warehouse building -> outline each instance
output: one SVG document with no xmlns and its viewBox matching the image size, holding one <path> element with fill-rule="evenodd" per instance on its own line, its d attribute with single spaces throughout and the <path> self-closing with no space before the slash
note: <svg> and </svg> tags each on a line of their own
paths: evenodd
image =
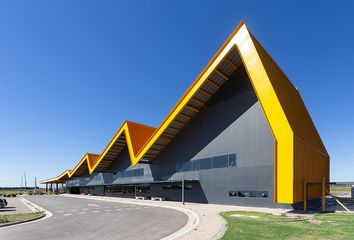
<svg viewBox="0 0 354 240">
<path fill-rule="evenodd" d="M 53 189 L 53 184 L 66 183 L 66 192 L 75 193 L 123 197 L 160 197 L 168 200 L 194 202 L 228 204 L 255 206 L 284 206 L 304 201 L 304 183 L 309 182 L 319 183 L 324 179 L 329 180 L 329 156 L 305 106 L 298 91 L 247 28 L 243 22 L 241 22 L 162 122 L 157 128 L 128 121 L 123 123 L 101 154 L 87 153 L 72 170 L 67 170 L 56 177 L 41 182 Z M 313 199 L 321 197 L 321 188 L 315 186 L 309 189 L 307 198 Z"/>
</svg>

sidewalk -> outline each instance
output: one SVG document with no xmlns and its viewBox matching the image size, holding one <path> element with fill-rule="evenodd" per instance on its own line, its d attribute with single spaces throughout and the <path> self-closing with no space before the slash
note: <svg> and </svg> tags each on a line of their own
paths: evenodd
<svg viewBox="0 0 354 240">
<path fill-rule="evenodd" d="M 187 203 L 184 205 L 180 202 L 166 201 L 158 202 L 160 201 L 140 200 L 133 199 L 112 197 L 94 196 L 81 195 L 63 194 L 62 196 L 108 201 L 126 203 L 144 205 L 150 205 L 170 208 L 181 211 L 187 214 L 189 218 L 189 220 L 185 227 L 177 232 L 165 238 L 166 239 L 202 240 L 207 240 L 220 239 L 226 230 L 226 221 L 218 214 L 223 211 L 253 211 L 277 214 L 287 213 L 290 209 L 283 209 L 252 207 L 222 205 L 210 204 Z"/>
</svg>

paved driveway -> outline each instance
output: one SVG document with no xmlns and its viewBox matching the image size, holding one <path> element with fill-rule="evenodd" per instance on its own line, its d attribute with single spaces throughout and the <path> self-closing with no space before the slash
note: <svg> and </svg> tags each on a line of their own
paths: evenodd
<svg viewBox="0 0 354 240">
<path fill-rule="evenodd" d="M 63 239 L 68 240 L 75 239 L 83 239 L 87 240 L 92 239 L 125 239 L 127 240 L 132 239 L 136 240 L 143 239 L 160 239 L 182 228 L 188 222 L 188 217 L 183 213 L 174 210 L 156 207 L 93 200 L 81 199 L 57 196 L 28 196 L 27 199 L 53 213 L 52 217 L 41 221 L 22 225 L 0 228 L 0 239 L 13 240 Z"/>
<path fill-rule="evenodd" d="M 0 208 L 0 215 L 5 214 L 9 214 L 24 213 L 28 213 L 32 212 L 30 208 L 29 208 L 21 201 L 16 197 L 12 197 L 10 198 L 6 198 L 8 205 L 4 208 Z"/>
</svg>

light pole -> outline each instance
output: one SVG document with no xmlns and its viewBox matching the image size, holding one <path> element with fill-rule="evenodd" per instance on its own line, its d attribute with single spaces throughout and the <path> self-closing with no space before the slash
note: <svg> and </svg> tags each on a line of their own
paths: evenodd
<svg viewBox="0 0 354 240">
<path fill-rule="evenodd" d="M 27 188 L 27 186 L 26 173 L 24 173 L 24 178 L 25 188 L 25 192 Z"/>
<path fill-rule="evenodd" d="M 35 186 L 34 191 L 36 194 L 37 184 L 37 177 L 35 177 Z"/>
</svg>

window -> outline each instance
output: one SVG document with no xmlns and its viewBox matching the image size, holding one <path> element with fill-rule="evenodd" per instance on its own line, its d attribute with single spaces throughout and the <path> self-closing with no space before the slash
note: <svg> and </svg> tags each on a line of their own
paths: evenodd
<svg viewBox="0 0 354 240">
<path fill-rule="evenodd" d="M 228 167 L 235 167 L 236 165 L 236 154 L 229 154 L 228 157 L 229 158 L 228 161 Z"/>
<path fill-rule="evenodd" d="M 135 186 L 127 185 L 123 185 L 122 190 L 124 195 L 125 194 L 134 194 L 135 192 Z"/>
<path fill-rule="evenodd" d="M 250 197 L 251 196 L 250 191 L 238 191 L 237 194 L 238 197 Z"/>
<path fill-rule="evenodd" d="M 122 176 L 123 178 L 127 177 L 131 177 L 131 171 L 123 171 L 123 175 Z"/>
<path fill-rule="evenodd" d="M 112 187 L 111 191 L 114 193 L 122 193 L 122 186 L 120 185 L 112 185 Z"/>
<path fill-rule="evenodd" d="M 176 172 L 183 172 L 181 171 L 182 169 L 182 163 L 181 162 L 177 162 L 176 165 Z"/>
<path fill-rule="evenodd" d="M 105 192 L 106 192 L 110 193 L 112 189 L 112 186 L 110 185 L 106 185 L 104 188 Z"/>
<path fill-rule="evenodd" d="M 136 169 L 135 172 L 135 176 L 143 176 L 144 174 L 144 169 L 142 168 L 140 169 Z"/>
<path fill-rule="evenodd" d="M 197 159 L 185 162 L 177 162 L 176 165 L 176 172 L 181 172 L 194 171 L 210 169 L 215 168 L 219 168 L 236 167 L 236 154 L 224 154 L 226 155 L 221 155 L 207 158 Z"/>
<path fill-rule="evenodd" d="M 199 164 L 200 166 L 200 161 L 198 160 L 194 160 L 190 162 L 192 163 L 192 171 L 198 171 L 200 168 Z"/>
<path fill-rule="evenodd" d="M 121 178 L 132 177 L 143 176 L 144 174 L 144 169 L 142 168 L 138 169 L 122 171 L 119 171 L 114 173 L 115 178 Z"/>
<path fill-rule="evenodd" d="M 184 163 L 183 164 L 181 170 L 181 172 L 191 171 L 192 167 L 191 161 L 189 161 Z"/>
<path fill-rule="evenodd" d="M 165 190 L 171 190 L 172 186 L 170 185 L 162 185 L 162 189 Z"/>
<path fill-rule="evenodd" d="M 237 196 L 237 192 L 235 191 L 229 191 L 229 196 L 232 197 L 236 197 Z"/>
<path fill-rule="evenodd" d="M 213 157 L 212 162 L 213 160 L 213 168 L 223 168 L 228 167 L 228 155 L 223 155 L 219 156 Z"/>
<path fill-rule="evenodd" d="M 182 190 L 182 184 L 164 184 L 163 186 L 162 184 L 162 189 L 165 190 Z M 185 185 L 185 190 L 190 190 L 192 189 L 192 185 L 190 184 L 185 184 L 184 187 Z"/>
<path fill-rule="evenodd" d="M 150 187 L 150 185 L 138 185 L 137 184 L 136 189 L 137 194 L 141 195 L 148 194 L 151 192 Z"/>
<path fill-rule="evenodd" d="M 229 191 L 229 197 L 244 197 L 261 198 L 267 198 L 269 195 L 268 191 L 255 191 L 251 190 L 251 191 L 242 190 L 240 191 Z"/>
<path fill-rule="evenodd" d="M 203 158 L 205 159 L 200 159 L 200 170 L 211 169 L 212 167 L 212 158 Z"/>
</svg>

